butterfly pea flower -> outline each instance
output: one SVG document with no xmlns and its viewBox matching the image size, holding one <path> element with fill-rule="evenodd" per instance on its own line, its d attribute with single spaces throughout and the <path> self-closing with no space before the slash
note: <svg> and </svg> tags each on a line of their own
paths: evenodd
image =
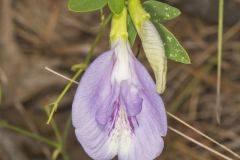
<svg viewBox="0 0 240 160">
<path fill-rule="evenodd" d="M 110 35 L 111 43 L 111 49 L 103 53 L 92 62 L 81 79 L 74 98 L 72 112 L 72 121 L 75 128 L 75 133 L 78 140 L 81 144 L 83 148 L 90 157 L 96 160 L 109 160 L 117 156 L 119 160 L 151 160 L 155 158 L 162 152 L 164 144 L 162 137 L 166 135 L 167 129 L 167 123 L 165 109 L 162 100 L 155 90 L 155 85 L 151 77 L 145 68 L 134 56 L 129 45 L 126 25 L 127 11 L 125 7 L 120 15 L 114 15 L 112 19 L 112 26 Z"/>
<path fill-rule="evenodd" d="M 149 62 L 152 68 L 155 75 L 157 91 L 159 93 L 163 93 L 165 89 L 166 83 L 167 63 L 167 57 L 166 57 L 163 43 L 159 34 L 153 23 L 150 20 L 150 16 L 144 9 L 141 4 L 140 0 L 129 0 L 129 4 L 128 5 L 130 14 L 136 29 L 140 38 L 142 42 L 144 51 Z"/>
</svg>

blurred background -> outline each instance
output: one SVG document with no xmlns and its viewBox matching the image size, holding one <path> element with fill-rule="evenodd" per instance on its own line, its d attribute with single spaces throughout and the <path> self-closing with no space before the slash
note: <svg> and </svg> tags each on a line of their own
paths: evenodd
<svg viewBox="0 0 240 160">
<path fill-rule="evenodd" d="M 57 140 L 54 125 L 46 125 L 47 115 L 45 111 L 48 105 L 54 102 L 68 82 L 60 77 L 45 70 L 45 65 L 66 76 L 71 77 L 76 73 L 70 71 L 71 65 L 83 62 L 96 36 L 101 22 L 99 12 L 87 13 L 72 13 L 67 10 L 67 0 L 0 0 L 0 89 L 1 93 L 0 116 L 0 160 L 50 160 L 53 153 L 59 160 L 63 159 L 78 160 L 90 160 L 77 141 L 72 126 L 69 127 L 69 133 L 65 138 L 64 147 L 66 157 L 57 156 L 58 152 L 54 147 L 28 137 L 19 128 L 47 138 L 51 140 Z M 225 1 L 225 17 L 223 43 L 222 88 L 222 109 L 221 124 L 217 125 L 215 111 L 216 101 L 217 33 L 218 0 L 166 0 L 166 2 L 182 10 L 182 15 L 174 20 L 164 23 L 168 28 L 178 39 L 188 52 L 192 60 L 192 64 L 186 65 L 169 61 L 168 66 L 168 76 L 166 92 L 162 95 L 167 110 L 218 141 L 240 154 L 240 35 L 240 0 Z M 163 154 L 157 159 L 178 160 L 217 160 L 221 158 L 203 149 L 174 133 L 170 130 L 165 140 L 165 148 Z M 54 118 L 57 126 L 62 134 L 66 130 L 65 126 L 68 122 L 73 98 L 77 85 L 73 85 L 60 103 Z M 231 155 L 209 141 L 198 135 L 170 117 L 168 117 L 169 125 L 181 131 L 187 135 L 231 157 Z M 100 41 L 94 51 L 94 57 L 109 48 L 108 38 L 109 26 L 104 32 Z M 139 58 L 151 72 L 140 45 Z M 139 49 L 140 41 L 137 40 L 134 48 L 135 54 Z"/>
</svg>

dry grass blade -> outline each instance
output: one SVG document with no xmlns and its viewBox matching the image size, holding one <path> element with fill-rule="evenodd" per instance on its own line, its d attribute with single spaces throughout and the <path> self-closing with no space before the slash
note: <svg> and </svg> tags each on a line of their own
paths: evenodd
<svg viewBox="0 0 240 160">
<path fill-rule="evenodd" d="M 192 126 L 185 122 L 181 119 L 172 114 L 168 112 L 167 113 L 168 115 L 184 125 L 191 129 L 202 136 L 214 143 L 230 153 L 238 158 L 240 158 L 240 155 L 239 155 L 227 147 L 221 144 L 215 140 L 205 134 Z"/>
<path fill-rule="evenodd" d="M 168 128 L 175 133 L 194 143 L 203 148 L 204 148 L 209 151 L 225 159 L 226 160 L 233 160 L 233 159 L 213 149 L 205 145 L 190 137 L 179 131 L 175 129 L 170 126 Z"/>
<path fill-rule="evenodd" d="M 47 67 L 45 67 L 46 70 L 61 77 L 69 81 L 73 81 L 71 79 L 53 70 Z M 74 81 L 73 82 L 73 83 L 78 84 L 78 82 Z"/>
</svg>

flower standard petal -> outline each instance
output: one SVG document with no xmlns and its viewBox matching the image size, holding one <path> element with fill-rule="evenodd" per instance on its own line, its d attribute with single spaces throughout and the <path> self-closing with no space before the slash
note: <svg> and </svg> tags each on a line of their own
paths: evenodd
<svg viewBox="0 0 240 160">
<path fill-rule="evenodd" d="M 108 77 L 110 77 L 113 66 L 113 51 L 111 50 L 109 51 L 104 53 L 97 58 L 88 68 L 82 77 L 78 87 L 74 98 L 72 111 L 73 117 L 73 124 L 75 128 L 81 127 L 82 126 L 80 118 L 82 118 L 78 115 L 84 115 L 85 113 L 89 113 L 89 111 L 95 110 L 98 103 L 99 105 L 99 102 L 103 102 L 105 98 L 106 97 L 110 94 L 111 90 L 111 83 Z"/>
<path fill-rule="evenodd" d="M 82 145 L 85 151 L 94 159 L 111 159 L 116 155 L 117 151 L 111 150 L 110 151 L 107 145 L 108 141 L 108 133 L 103 131 L 97 122 L 95 116 L 100 103 L 102 105 L 107 96 L 111 96 L 111 84 L 110 79 L 111 73 L 113 66 L 114 61 L 113 60 L 113 54 L 112 50 L 104 53 L 95 60 L 89 67 L 86 71 L 81 80 L 74 98 L 72 109 L 72 118 L 73 124 L 76 130 L 75 131 L 77 137 L 79 141 Z"/>
</svg>

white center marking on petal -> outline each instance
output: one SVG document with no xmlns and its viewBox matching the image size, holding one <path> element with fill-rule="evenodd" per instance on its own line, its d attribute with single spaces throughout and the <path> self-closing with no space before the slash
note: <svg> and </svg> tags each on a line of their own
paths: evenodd
<svg viewBox="0 0 240 160">
<path fill-rule="evenodd" d="M 119 41 L 115 43 L 118 43 L 114 50 L 116 58 L 116 60 L 112 74 L 112 76 L 111 80 L 114 81 L 121 82 L 121 81 L 129 79 L 131 76 L 130 72 L 129 59 L 130 58 L 129 56 L 130 54 L 127 48 L 127 42 L 122 41 L 124 40 L 119 40 Z"/>
<path fill-rule="evenodd" d="M 133 144 L 133 136 L 132 132 L 127 116 L 125 109 L 124 111 L 124 106 L 120 106 L 115 124 L 114 128 L 111 132 L 109 136 L 108 142 L 109 150 L 112 150 L 117 151 L 121 153 L 128 153 L 131 148 Z"/>
</svg>

